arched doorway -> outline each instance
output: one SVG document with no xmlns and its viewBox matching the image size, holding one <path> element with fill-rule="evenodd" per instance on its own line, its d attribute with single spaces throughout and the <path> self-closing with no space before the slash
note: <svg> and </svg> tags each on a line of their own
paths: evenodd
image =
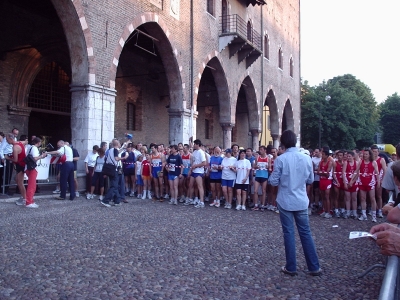
<svg viewBox="0 0 400 300">
<path fill-rule="evenodd" d="M 148 22 L 137 27 L 126 41 L 120 56 L 115 80 L 117 92 L 115 110 L 115 136 L 123 136 L 125 132 L 133 133 L 136 141 L 149 144 L 152 142 L 165 144 L 183 142 L 174 140 L 175 130 L 180 130 L 179 125 L 174 124 L 171 129 L 171 114 L 182 110 L 183 93 L 179 70 L 171 45 L 160 25 L 155 22 Z"/>
<path fill-rule="evenodd" d="M 283 109 L 282 126 L 282 132 L 286 130 L 290 130 L 294 131 L 294 123 L 293 112 L 291 104 L 289 99 L 288 99 L 285 104 L 284 111 Z"/>
<path fill-rule="evenodd" d="M 214 57 L 209 61 L 204 69 L 201 77 L 197 99 L 197 111 L 198 113 L 196 125 L 196 137 L 200 139 L 205 145 L 212 146 L 220 145 L 222 147 L 224 136 L 223 128 L 221 127 L 231 123 L 231 110 L 229 98 L 229 91 L 224 71 L 217 57 Z"/>
<path fill-rule="evenodd" d="M 271 140 L 274 147 L 278 147 L 279 141 L 278 143 L 279 133 L 279 117 L 277 105 L 277 101 L 274 93 L 271 88 L 268 93 L 264 103 L 263 116 L 263 123 L 261 143 L 265 145 L 269 144 Z"/>
</svg>

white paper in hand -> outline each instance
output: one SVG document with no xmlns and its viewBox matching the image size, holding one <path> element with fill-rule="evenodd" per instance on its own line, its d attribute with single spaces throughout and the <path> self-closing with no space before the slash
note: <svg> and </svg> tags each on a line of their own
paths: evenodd
<svg viewBox="0 0 400 300">
<path fill-rule="evenodd" d="M 376 236 L 371 234 L 367 232 L 355 231 L 351 231 L 349 235 L 349 239 L 352 239 L 366 237 L 370 237 L 376 240 Z"/>
</svg>

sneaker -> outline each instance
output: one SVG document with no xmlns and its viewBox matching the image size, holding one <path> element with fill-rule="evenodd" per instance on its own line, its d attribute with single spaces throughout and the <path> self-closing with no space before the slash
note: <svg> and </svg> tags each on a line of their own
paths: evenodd
<svg viewBox="0 0 400 300">
<path fill-rule="evenodd" d="M 237 211 L 241 210 L 241 205 L 237 205 L 236 208 Z"/>
<path fill-rule="evenodd" d="M 324 217 L 325 218 L 329 219 L 333 217 L 332 216 L 330 213 L 326 213 Z"/>
<path fill-rule="evenodd" d="M 66 199 L 59 196 L 54 198 L 56 200 L 64 200 Z"/>
<path fill-rule="evenodd" d="M 53 194 L 59 194 L 61 191 L 58 189 L 57 189 L 53 191 Z"/>
<path fill-rule="evenodd" d="M 232 205 L 228 203 L 227 207 L 225 208 L 230 209 L 232 208 Z"/>
<path fill-rule="evenodd" d="M 184 204 L 185 205 L 192 205 L 193 204 L 193 200 L 189 198 L 187 198 Z"/>
<path fill-rule="evenodd" d="M 99 196 L 99 200 L 102 201 L 104 198 L 104 196 Z"/>
<path fill-rule="evenodd" d="M 243 205 L 241 206 L 241 210 L 246 211 L 246 207 L 247 206 Z"/>
<path fill-rule="evenodd" d="M 323 212 L 318 215 L 321 217 L 325 217 L 325 213 L 326 214 L 324 210 Z"/>
<path fill-rule="evenodd" d="M 33 203 L 26 206 L 28 208 L 38 208 L 39 206 L 35 203 Z"/>
<path fill-rule="evenodd" d="M 93 199 L 93 195 L 89 193 L 88 193 L 86 197 L 87 200 Z"/>
<path fill-rule="evenodd" d="M 146 199 L 146 193 L 143 193 L 142 197 L 141 198 L 142 200 Z"/>
<path fill-rule="evenodd" d="M 379 212 L 378 210 L 377 217 L 379 218 L 383 218 L 383 215 L 381 209 Z"/>
<path fill-rule="evenodd" d="M 21 198 L 15 201 L 15 203 L 16 205 L 21 206 L 26 204 L 26 199 Z"/>
<path fill-rule="evenodd" d="M 216 205 L 217 201 L 215 199 L 214 202 L 209 204 L 210 207 L 211 205 L 211 207 Z"/>
<path fill-rule="evenodd" d="M 368 220 L 366 215 L 361 215 L 358 219 L 358 220 L 363 221 L 364 221 Z"/>
<path fill-rule="evenodd" d="M 174 199 L 174 205 L 178 205 L 178 200 L 176 199 Z"/>
<path fill-rule="evenodd" d="M 134 192 L 130 192 L 129 196 L 132 197 L 136 196 L 135 195 L 135 193 Z"/>
<path fill-rule="evenodd" d="M 164 197 L 164 199 L 169 199 L 170 198 L 168 194 L 165 194 Z"/>
<path fill-rule="evenodd" d="M 344 220 L 345 219 L 347 219 L 351 216 L 349 215 L 345 212 L 343 215 Z"/>
<path fill-rule="evenodd" d="M 171 198 L 168 203 L 172 205 L 173 203 L 174 205 L 174 200 L 175 199 Z"/>
<path fill-rule="evenodd" d="M 216 200 L 217 202 L 215 205 L 215 207 L 219 208 L 220 206 L 220 200 Z"/>
<path fill-rule="evenodd" d="M 193 203 L 195 205 L 196 205 L 200 202 L 198 198 L 198 197 L 195 197 Z"/>
<path fill-rule="evenodd" d="M 338 210 L 336 213 L 335 211 L 335 216 L 336 218 L 340 218 L 340 214 Z"/>
<path fill-rule="evenodd" d="M 205 206 L 203 202 L 199 202 L 198 204 L 193 207 L 197 208 L 204 208 Z"/>
<path fill-rule="evenodd" d="M 205 197 L 204 200 L 205 202 L 209 202 L 209 197 Z"/>
<path fill-rule="evenodd" d="M 76 192 L 75 193 L 76 196 L 74 197 L 78 197 L 76 198 L 80 197 L 80 195 L 78 191 Z"/>
<path fill-rule="evenodd" d="M 152 196 L 150 191 L 148 191 L 148 199 L 152 199 Z"/>
<path fill-rule="evenodd" d="M 111 205 L 102 201 L 100 201 L 101 204 L 106 207 L 111 207 Z"/>
<path fill-rule="evenodd" d="M 179 200 L 180 203 L 184 203 L 185 202 L 185 198 L 183 195 Z"/>
<path fill-rule="evenodd" d="M 377 221 L 376 216 L 372 216 L 372 222 L 376 223 Z"/>
<path fill-rule="evenodd" d="M 142 194 L 138 194 L 136 198 L 137 199 L 142 199 Z"/>
<path fill-rule="evenodd" d="M 304 273 L 311 276 L 321 276 L 322 274 L 322 270 L 320 269 L 316 271 L 311 271 L 305 270 Z"/>
<path fill-rule="evenodd" d="M 120 201 L 119 203 L 114 203 L 114 206 L 121 206 L 121 205 Z"/>
</svg>

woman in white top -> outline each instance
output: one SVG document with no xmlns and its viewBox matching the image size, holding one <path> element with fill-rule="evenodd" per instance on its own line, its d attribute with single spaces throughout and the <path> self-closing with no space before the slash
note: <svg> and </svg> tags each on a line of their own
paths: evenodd
<svg viewBox="0 0 400 300">
<path fill-rule="evenodd" d="M 91 189 L 90 193 L 88 193 L 87 197 L 88 201 L 89 199 L 93 199 L 94 195 L 94 192 L 97 181 L 100 189 L 100 201 L 103 200 L 105 177 L 106 177 L 102 172 L 103 166 L 105 162 L 105 152 L 103 148 L 99 148 L 97 151 L 98 157 L 97 155 L 96 160 L 95 162 L 91 185 Z"/>
<path fill-rule="evenodd" d="M 249 160 L 245 158 L 246 156 L 246 150 L 240 150 L 239 155 L 239 159 L 235 162 L 236 181 L 235 185 L 237 196 L 237 203 L 236 210 L 246 210 L 246 205 L 247 193 L 249 182 L 249 176 L 251 168 L 251 164 Z"/>
<path fill-rule="evenodd" d="M 225 208 L 230 209 L 232 206 L 233 188 L 235 183 L 236 175 L 235 170 L 236 158 L 232 157 L 232 149 L 226 149 L 225 152 L 225 156 L 221 162 L 222 174 L 221 184 L 223 193 L 225 200 Z"/>
<path fill-rule="evenodd" d="M 86 173 L 86 190 L 87 194 L 90 194 L 91 190 L 91 186 L 92 178 L 94 170 L 95 163 L 98 156 L 97 149 L 98 151 L 99 147 L 98 145 L 94 145 L 91 152 L 88 153 L 84 161 L 85 165 Z"/>
</svg>

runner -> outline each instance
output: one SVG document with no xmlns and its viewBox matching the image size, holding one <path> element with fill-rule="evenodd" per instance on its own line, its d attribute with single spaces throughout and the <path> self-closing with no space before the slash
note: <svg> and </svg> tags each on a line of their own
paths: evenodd
<svg viewBox="0 0 400 300">
<path fill-rule="evenodd" d="M 224 208 L 229 209 L 233 208 L 232 207 L 233 189 L 235 183 L 236 175 L 234 170 L 234 166 L 236 162 L 236 158 L 232 157 L 232 148 L 231 150 L 230 148 L 225 150 L 225 156 L 222 161 L 221 163 L 222 171 L 221 182 L 222 190 L 224 197 L 225 201 L 225 205 Z"/>
<path fill-rule="evenodd" d="M 354 160 L 355 154 L 353 151 L 348 151 L 346 154 L 346 159 L 343 163 L 342 175 L 343 181 L 343 185 L 345 193 L 345 197 L 346 213 L 342 216 L 346 219 L 351 216 L 351 207 L 352 209 L 352 214 L 355 219 L 357 216 L 357 194 L 358 190 L 357 177 L 356 168 L 357 170 L 357 162 Z"/>
<path fill-rule="evenodd" d="M 211 206 L 220 207 L 221 191 L 222 166 L 221 165 L 223 159 L 221 156 L 221 150 L 219 147 L 215 147 L 213 151 L 213 155 L 210 158 L 210 181 L 211 193 L 214 200 L 210 205 Z"/>
<path fill-rule="evenodd" d="M 183 178 L 182 174 L 183 170 L 182 165 L 182 159 L 180 155 L 178 153 L 178 146 L 176 145 L 171 145 L 170 150 L 171 152 L 167 159 L 167 162 L 166 167 L 168 170 L 168 180 L 170 188 L 170 193 L 171 197 L 169 203 L 170 204 L 172 204 L 177 205 L 178 203 L 178 188 L 179 178 Z"/>
<path fill-rule="evenodd" d="M 236 205 L 237 203 L 236 210 L 246 210 L 246 206 L 247 192 L 249 184 L 249 178 L 251 167 L 250 161 L 245 158 L 246 154 L 246 150 L 239 150 L 239 159 L 235 163 L 234 171 L 236 172 L 236 179 L 235 184 L 237 200 Z"/>
<path fill-rule="evenodd" d="M 343 173 L 342 175 L 343 166 L 344 150 L 340 150 L 334 153 L 336 153 L 336 161 L 334 162 L 333 169 L 333 176 L 334 194 L 333 198 L 334 210 L 335 217 L 340 218 L 345 212 L 344 213 L 343 197 L 344 192 Z"/>
<path fill-rule="evenodd" d="M 158 201 L 163 202 L 163 199 L 161 198 L 161 194 L 163 190 L 163 171 L 162 171 L 165 165 L 165 158 L 163 154 L 158 151 L 158 149 L 157 145 L 152 145 L 151 147 L 151 151 L 152 153 L 150 157 L 151 161 L 151 169 L 152 173 L 151 174 L 152 176 L 155 189 L 154 198 Z"/>
<path fill-rule="evenodd" d="M 256 169 L 255 177 L 254 190 L 254 196 L 253 203 L 254 201 L 254 206 L 253 210 L 262 210 L 262 211 L 266 208 L 265 204 L 266 200 L 266 191 L 268 180 L 268 175 L 271 170 L 269 163 L 269 159 L 266 153 L 266 146 L 260 146 L 259 151 L 260 155 L 256 159 L 254 163 L 254 169 Z M 258 201 L 258 190 L 261 185 L 262 193 L 261 205 L 259 208 Z"/>
<path fill-rule="evenodd" d="M 182 177 L 179 179 L 181 188 L 181 197 L 179 201 L 181 203 L 182 203 L 189 199 L 188 191 L 189 189 L 189 183 L 190 179 L 188 176 L 191 164 L 191 154 L 189 151 L 189 145 L 185 144 L 183 147 L 182 163 L 184 168 L 183 169 Z"/>
<path fill-rule="evenodd" d="M 323 211 L 319 216 L 327 218 L 333 218 L 330 212 L 331 208 L 330 197 L 330 190 L 332 186 L 332 178 L 333 160 L 329 156 L 329 147 L 323 147 L 321 161 L 319 165 L 317 173 L 320 177 L 319 188 L 321 192 L 322 199 Z"/>
</svg>

